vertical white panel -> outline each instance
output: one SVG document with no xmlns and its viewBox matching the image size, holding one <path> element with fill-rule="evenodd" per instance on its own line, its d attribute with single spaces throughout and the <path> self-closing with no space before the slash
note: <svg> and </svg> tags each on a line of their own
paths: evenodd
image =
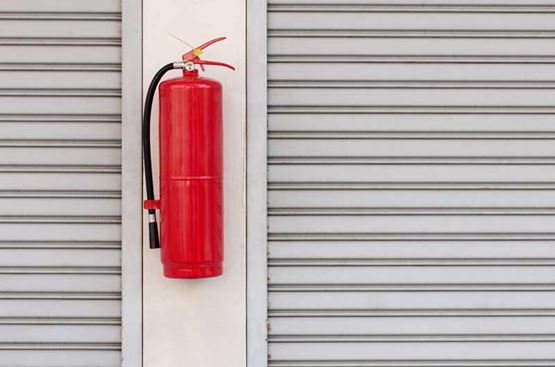
<svg viewBox="0 0 555 367">
<path fill-rule="evenodd" d="M 142 229 L 142 152 L 141 145 L 142 97 L 142 3 L 132 0 L 122 0 L 122 134 L 122 295 L 122 367 L 142 367 Z"/>
<path fill-rule="evenodd" d="M 266 272 L 267 246 L 267 185 L 265 172 L 267 165 L 267 65 L 266 51 L 267 37 L 266 30 L 267 26 L 266 19 L 267 10 L 265 1 L 249 0 L 247 4 L 247 66 L 248 70 L 247 79 L 247 295 L 247 366 L 263 366 L 267 361 L 267 276 Z"/>
<path fill-rule="evenodd" d="M 183 53 L 187 51 L 187 46 L 167 34 L 172 32 L 195 46 L 219 36 L 227 36 L 226 40 L 206 48 L 204 56 L 207 60 L 224 61 L 236 67 L 234 72 L 228 69 L 208 66 L 203 76 L 221 81 L 223 88 L 224 172 L 224 272 L 222 276 L 210 279 L 186 280 L 167 279 L 162 276 L 159 250 L 144 249 L 144 367 L 187 365 L 209 367 L 244 367 L 246 356 L 246 315 L 245 212 L 246 208 L 245 191 L 246 80 L 245 43 L 246 39 L 245 28 L 246 0 L 185 1 L 181 0 L 143 0 L 143 45 L 144 57 L 143 85 L 145 90 L 158 69 L 169 62 L 180 60 Z M 158 171 L 157 147 L 158 98 L 154 99 L 152 120 L 153 126 L 152 136 L 154 173 Z M 167 73 L 167 79 L 181 75 L 179 71 Z"/>
</svg>

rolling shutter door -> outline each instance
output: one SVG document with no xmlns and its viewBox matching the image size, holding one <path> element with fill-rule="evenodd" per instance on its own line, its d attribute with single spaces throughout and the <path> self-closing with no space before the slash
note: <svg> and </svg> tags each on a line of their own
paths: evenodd
<svg viewBox="0 0 555 367">
<path fill-rule="evenodd" d="M 119 366 L 121 362 L 121 261 L 120 257 L 121 223 L 121 8 L 119 0 L 3 0 L 0 5 L 0 221 L 0 366 Z"/>
<path fill-rule="evenodd" d="M 381 2 L 272 0 L 268 6 L 268 337 L 269 365 L 277 367 L 372 366 L 550 366 L 555 364 L 555 122 L 555 1 L 402 1 Z"/>
</svg>

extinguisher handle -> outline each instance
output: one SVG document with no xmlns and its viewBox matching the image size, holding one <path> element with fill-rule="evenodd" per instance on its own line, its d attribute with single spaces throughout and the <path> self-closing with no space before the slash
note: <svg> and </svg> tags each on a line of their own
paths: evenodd
<svg viewBox="0 0 555 367">
<path fill-rule="evenodd" d="M 235 67 L 226 63 L 214 61 L 204 60 L 198 59 L 193 61 L 194 63 L 202 66 L 205 65 L 219 66 L 226 67 L 232 70 L 235 70 Z"/>
<path fill-rule="evenodd" d="M 197 58 L 203 54 L 203 50 L 209 46 L 215 43 L 222 41 L 226 39 L 226 37 L 219 37 L 214 39 L 213 39 L 204 43 L 201 45 L 194 48 L 190 51 L 182 55 L 182 60 L 186 61 L 190 61 L 196 58 Z"/>
<path fill-rule="evenodd" d="M 203 53 L 203 50 L 207 47 L 215 43 L 226 39 L 226 37 L 219 37 L 206 42 L 199 46 L 194 48 L 190 51 L 182 55 L 182 60 L 185 62 L 191 62 L 200 66 L 201 70 L 205 71 L 204 65 L 221 66 L 226 67 L 232 70 L 236 69 L 231 65 L 221 62 L 205 60 L 200 59 L 200 57 Z"/>
</svg>

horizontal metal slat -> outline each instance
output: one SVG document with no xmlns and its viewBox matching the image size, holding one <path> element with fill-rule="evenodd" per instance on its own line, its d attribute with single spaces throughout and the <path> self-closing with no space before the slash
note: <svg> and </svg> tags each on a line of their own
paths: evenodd
<svg viewBox="0 0 555 367">
<path fill-rule="evenodd" d="M 121 97 L 121 89 L 87 89 L 65 88 L 42 88 L 44 89 L 36 88 L 17 89 L 3 88 L 0 91 L 0 97 L 45 97 L 43 98 L 53 97 Z"/>
<path fill-rule="evenodd" d="M 480 55 L 497 56 L 552 56 L 550 45 L 553 41 L 549 39 L 516 39 L 488 38 L 480 39 L 448 38 L 432 38 L 426 39 L 420 38 L 337 38 L 323 37 L 313 38 L 304 36 L 292 38 L 286 37 L 270 37 L 268 43 L 268 55 L 325 55 L 334 53 L 347 55 L 352 54 L 354 49 L 365 55 L 427 55 L 431 56 L 438 55 L 476 56 Z"/>
<path fill-rule="evenodd" d="M 276 360 L 271 359 L 268 364 L 269 367 L 329 367 L 330 363 L 338 367 L 433 367 L 542 367 L 551 366 L 555 361 L 546 359 L 538 360 L 528 359 L 508 360 L 504 359 L 472 360 L 467 359 L 454 361 L 452 360 L 428 359 L 424 360 L 360 360 L 355 361 L 349 360 L 319 360 L 315 359 L 311 360 L 286 359 Z"/>
<path fill-rule="evenodd" d="M 335 63 L 348 64 L 388 64 L 496 64 L 500 65 L 509 64 L 552 64 L 555 57 L 548 55 L 493 55 L 483 54 L 471 55 L 473 54 L 463 55 L 456 54 L 448 55 L 433 54 L 431 55 L 411 54 L 407 55 L 399 54 L 375 54 L 369 55 L 349 53 L 333 54 L 335 53 L 321 53 L 315 54 L 298 53 L 294 54 L 270 54 L 267 58 L 270 68 L 272 64 L 281 63 L 318 63 L 331 64 Z"/>
<path fill-rule="evenodd" d="M 531 258 L 530 256 L 522 258 L 507 257 L 493 258 L 461 257 L 463 256 L 432 258 L 433 257 L 409 258 L 405 257 L 391 258 L 370 258 L 366 257 L 348 258 L 332 258 L 328 253 L 326 257 L 318 258 L 309 258 L 277 257 L 269 256 L 268 265 L 273 268 L 278 267 L 385 267 L 441 267 L 448 266 L 481 267 L 485 266 L 489 267 L 534 266 L 551 266 L 555 264 L 555 258 L 551 257 L 539 258 Z"/>
<path fill-rule="evenodd" d="M 72 223 L 83 224 L 110 224 L 121 223 L 121 216 L 109 216 L 93 215 L 89 216 L 67 215 L 62 216 L 44 215 L 39 215 L 35 216 L 29 215 L 7 215 L 3 216 L 0 216 L 0 224 L 7 224 L 11 223 L 22 224 L 29 224 L 33 223 L 48 224 L 68 224 Z"/>
<path fill-rule="evenodd" d="M 401 12 L 399 8 L 390 7 L 390 11 L 375 12 L 363 10 L 378 9 L 379 5 L 352 5 L 350 6 L 361 11 L 342 12 L 332 11 L 334 4 L 314 6 L 312 12 L 305 4 L 303 9 L 310 11 L 292 11 L 297 5 L 300 9 L 303 5 L 297 4 L 290 7 L 285 6 L 274 8 L 275 5 L 269 5 L 269 11 L 268 26 L 270 30 L 283 29 L 344 29 L 401 30 L 411 31 L 416 30 L 490 30 L 494 31 L 505 30 L 510 31 L 517 30 L 554 30 L 553 22 L 555 18 L 554 12 L 524 12 L 520 13 L 468 12 L 457 12 L 453 10 L 448 12 L 425 11 L 431 7 L 421 6 L 422 12 Z M 317 11 L 325 7 L 330 11 Z M 349 6 L 345 5 L 340 9 L 344 9 Z"/>
<path fill-rule="evenodd" d="M 108 344 L 117 347 L 121 340 L 121 326 L 117 324 L 113 325 L 91 324 L 84 325 L 78 324 L 65 324 L 61 325 L 51 324 L 38 324 L 10 325 L 0 324 L 0 350 L 6 350 L 11 345 L 15 344 L 16 347 L 21 347 L 26 344 L 39 344 L 43 346 L 61 343 L 75 345 L 74 343 L 85 343 L 93 345 L 99 344 L 102 345 Z"/>
<path fill-rule="evenodd" d="M 411 156 L 397 157 L 367 157 L 363 156 L 339 157 L 282 157 L 278 156 L 268 158 L 269 165 L 369 165 L 555 165 L 555 159 L 551 157 L 415 157 Z"/>
<path fill-rule="evenodd" d="M 537 114 L 542 115 L 555 114 L 555 108 L 547 106 L 511 106 L 507 105 L 497 106 L 467 106 L 463 105 L 457 106 L 409 106 L 405 105 L 377 106 L 373 106 L 357 105 L 353 106 L 339 105 L 268 105 L 268 113 L 273 114 L 307 114 L 312 115 L 327 114 L 362 114 L 367 115 L 380 114 L 388 114 L 399 115 L 404 114 L 417 115 L 421 114 L 428 115 L 432 114 L 451 115 L 463 114 L 480 115 L 522 115 Z"/>
<path fill-rule="evenodd" d="M 523 334 L 527 335 L 540 334 L 550 334 L 554 330 L 555 317 L 479 317 L 475 318 L 469 317 L 417 317 L 411 318 L 403 317 L 317 317 L 270 317 L 270 335 L 296 335 L 300 336 L 307 335 L 324 335 L 339 336 L 344 334 L 349 335 L 382 335 L 393 334 L 399 336 L 404 334 L 413 335 L 447 334 L 460 335 L 502 335 Z"/>
<path fill-rule="evenodd" d="M 85 44 L 74 41 L 59 42 L 52 41 L 50 45 L 34 40 L 30 40 L 27 44 L 17 43 L 7 45 L 0 40 L 0 63 L 4 64 L 8 63 L 12 64 L 21 62 L 21 60 L 40 60 L 40 63 L 82 63 L 85 59 L 88 63 L 119 64 L 121 61 L 121 49 L 119 40 L 97 41 L 92 40 L 89 44 Z M 93 45 L 96 43 L 102 45 Z"/>
<path fill-rule="evenodd" d="M 555 131 L 552 123 L 553 117 L 548 114 L 523 115 L 505 114 L 474 114 L 470 115 L 444 114 L 353 114 L 346 113 L 314 114 L 305 113 L 301 114 L 289 114 L 269 114 L 268 120 L 270 138 L 274 133 L 309 134 L 330 134 L 351 133 L 363 136 L 367 133 L 386 134 L 400 134 L 404 133 L 411 134 L 417 139 L 419 133 L 426 137 L 426 133 L 442 136 L 461 134 L 461 139 L 465 134 L 476 134 L 483 137 L 488 135 L 493 136 L 497 134 L 525 133 L 529 132 L 533 134 L 551 136 Z"/>
<path fill-rule="evenodd" d="M 121 38 L 117 37 L 0 37 L 0 46 L 33 46 L 38 47 L 61 46 L 111 46 L 116 47 L 121 46 Z"/>
<path fill-rule="evenodd" d="M 30 143 L 29 146 L 8 146 L 0 141 L 0 165 L 5 167 L 9 165 L 18 166 L 25 166 L 32 165 L 36 166 L 43 165 L 47 166 L 62 165 L 82 166 L 107 165 L 118 166 L 121 162 L 121 148 L 118 146 L 111 146 L 104 144 L 93 146 L 84 145 L 77 147 L 78 143 L 76 141 L 75 146 L 36 146 L 39 144 Z"/>
<path fill-rule="evenodd" d="M 285 359 L 318 360 L 332 360 L 343 359 L 356 361 L 370 359 L 382 360 L 395 359 L 417 360 L 442 359 L 462 360 L 467 359 L 526 359 L 533 355 L 535 359 L 555 359 L 554 342 L 537 343 L 533 342 L 502 342 L 466 342 L 463 349 L 455 343 L 427 342 L 406 342 L 401 344 L 393 342 L 371 343 L 320 343 L 313 342 L 301 343 L 269 343 L 269 352 L 275 360 Z"/>
<path fill-rule="evenodd" d="M 555 132 L 547 131 L 441 131 L 403 131 L 341 130 L 333 130 L 329 131 L 325 130 L 279 130 L 268 132 L 268 138 L 271 144 L 281 144 L 280 140 L 293 140 L 290 144 L 295 144 L 294 140 L 305 140 L 310 144 L 312 140 L 341 140 L 345 143 L 351 140 L 384 140 L 388 141 L 403 140 L 460 140 L 464 141 L 475 140 L 481 141 L 502 140 L 506 140 L 510 141 L 519 140 L 522 144 L 529 140 L 555 140 Z"/>
<path fill-rule="evenodd" d="M 468 284 L 463 284 L 273 284 L 269 286 L 269 292 L 276 293 L 282 292 L 286 293 L 317 292 L 335 293 L 358 292 L 362 293 L 391 292 L 407 292 L 413 294 L 427 292 L 440 292 L 449 293 L 472 292 L 516 292 L 555 291 L 555 284 L 505 284 Z"/>
<path fill-rule="evenodd" d="M 535 317 L 550 318 L 555 316 L 555 309 L 549 308 L 487 308 L 463 309 L 441 308 L 419 309 L 421 308 L 406 308 L 402 309 L 394 308 L 367 309 L 355 308 L 321 309 L 290 308 L 286 309 L 269 309 L 268 314 L 272 320 L 279 318 L 316 318 L 320 317 L 329 318 L 364 318 L 368 317 L 379 318 L 405 318 L 409 319 L 414 317 L 423 318 L 430 318 L 439 317 L 443 318 L 460 317 L 464 317 L 470 319 L 474 317 Z"/>
<path fill-rule="evenodd" d="M 46 314 L 49 317 L 121 317 L 121 300 L 117 299 L 87 299 L 49 298 L 38 298 L 32 299 L 20 298 L 18 299 L 14 298 L 4 299 L 0 296 L 1 317 L 45 317 Z"/>
<path fill-rule="evenodd" d="M 83 2 L 71 0 L 44 1 L 42 0 L 4 0 L 0 7 L 0 12 L 26 12 L 30 11 L 37 12 L 90 12 L 94 13 L 113 12 L 121 12 L 121 1 L 117 0 L 97 0 L 93 2 Z"/>
<path fill-rule="evenodd" d="M 121 292 L 121 270 L 118 268 L 80 268 L 61 267 L 57 268 L 11 268 L 9 273 L 5 268 L 0 268 L 0 292 L 19 292 L 23 298 L 26 298 L 24 293 L 49 292 Z"/>
<path fill-rule="evenodd" d="M 43 267 L 46 270 L 51 269 L 54 273 L 57 269 L 63 273 L 64 267 L 68 267 L 68 272 L 82 270 L 82 271 L 110 273 L 118 274 L 121 272 L 119 268 L 121 264 L 121 254 L 119 248 L 100 248 L 92 249 L 75 246 L 73 247 L 68 243 L 65 248 L 38 248 L 26 247 L 24 243 L 20 248 L 15 242 L 12 248 L 5 248 L 0 245 L 0 273 L 4 272 L 5 267 L 22 267 L 31 271 L 36 268 L 38 274 Z"/>
<path fill-rule="evenodd" d="M 2 291 L 0 294 L 0 299 L 5 300 L 11 299 L 16 300 L 121 300 L 121 294 L 118 292 L 85 292 L 81 291 L 67 292 L 50 292 L 46 291 L 42 292 L 21 292 L 15 291 L 11 292 L 7 291 Z"/>
<path fill-rule="evenodd" d="M 344 39 L 361 38 L 391 38 L 395 39 L 400 38 L 406 39 L 410 38 L 421 39 L 497 39 L 501 40 L 510 39 L 550 39 L 555 38 L 555 32 L 548 30 L 491 30 L 487 29 L 459 30 L 452 29 L 446 30 L 425 29 L 421 30 L 396 30 L 387 29 L 383 30 L 367 29 L 330 29 L 291 28 L 287 29 L 268 29 L 268 36 L 271 38 L 338 38 Z"/>
<path fill-rule="evenodd" d="M 36 199 L 45 198 L 63 198 L 68 199 L 72 198 L 89 199 L 121 199 L 121 191 L 101 191 L 79 190 L 31 190 L 27 191 L 7 190 L 0 190 L 0 197 L 5 198 L 32 198 Z"/>
<path fill-rule="evenodd" d="M 509 190 L 485 190 L 481 191 L 459 190 L 335 190 L 331 189 L 326 191 L 320 190 L 272 190 L 268 192 L 268 204 L 271 209 L 278 208 L 334 208 L 365 207 L 388 208 L 445 208 L 449 207 L 454 208 L 460 207 L 475 208 L 501 208 L 514 207 L 527 208 L 555 206 L 555 192 L 551 191 Z"/>
<path fill-rule="evenodd" d="M 121 216 L 121 198 L 113 198 L 109 199 L 89 197 L 82 198 L 76 197 L 57 197 L 49 198 L 33 196 L 25 197 L 6 197 L 2 192 L 0 203 L 0 217 L 11 216 L 46 216 L 50 215 L 55 216 L 78 216 L 85 217 L 89 216 L 94 217 L 98 216 L 107 217 Z"/>
<path fill-rule="evenodd" d="M 421 233 L 416 232 L 408 233 L 404 232 L 394 233 L 382 232 L 378 233 L 362 232 L 357 233 L 349 232 L 316 232 L 312 233 L 302 232 L 280 232 L 278 233 L 268 233 L 268 237 L 270 241 L 308 241 L 312 242 L 321 241 L 421 241 L 549 241 L 555 239 L 555 232 L 534 233 L 530 232 L 511 233 L 479 232 L 459 232 L 461 233 L 449 232 Z"/>
<path fill-rule="evenodd" d="M 490 215 L 495 216 L 516 215 L 514 216 L 545 215 L 550 216 L 555 215 L 555 207 L 542 207 L 529 208 L 515 207 L 460 207 L 456 208 L 450 207 L 414 207 L 408 208 L 368 207 L 344 207 L 340 208 L 332 207 L 294 207 L 272 208 L 268 210 L 269 217 L 309 216 L 433 216 L 437 215 L 448 216 L 469 216 Z"/>
<path fill-rule="evenodd" d="M 469 334 L 465 335 L 457 334 L 434 334 L 430 335 L 410 334 L 386 334 L 378 335 L 372 334 L 358 335 L 341 334 L 343 335 L 271 335 L 268 339 L 269 343 L 374 343 L 393 342 L 397 343 L 416 342 L 460 343 L 479 342 L 535 342 L 542 343 L 555 341 L 555 334 L 514 334 L 510 335 L 488 334 Z"/>
<path fill-rule="evenodd" d="M 364 190 L 428 190 L 459 190 L 474 191 L 485 190 L 489 191 L 516 190 L 530 191 L 541 190 L 551 190 L 555 188 L 555 183 L 551 182 L 497 182 L 491 181 L 459 182 L 374 182 L 368 181 L 364 182 L 348 181 L 344 182 L 330 181 L 307 181 L 303 182 L 287 181 L 270 182 L 267 189 L 270 191 L 285 190 L 289 191 L 332 190 L 338 190 L 342 191 L 351 190 L 355 190 L 359 191 Z"/>
<path fill-rule="evenodd" d="M 18 122 L 22 123 L 26 122 L 35 123 L 104 123 L 121 123 L 121 114 L 105 114 L 94 112 L 83 114 L 64 114 L 36 113 L 38 112 L 30 113 L 28 111 L 21 113 L 4 113 L 0 114 L 0 122 L 4 123 L 7 122 Z M 59 136 L 58 139 L 62 139 Z"/>
<path fill-rule="evenodd" d="M 271 89 L 320 89 L 324 88 L 345 89 L 446 89 L 494 89 L 498 90 L 507 89 L 554 89 L 555 83 L 549 80 L 537 81 L 525 81 L 521 80 L 505 81 L 492 80 L 488 81 L 464 80 L 466 81 L 434 80 L 423 81 L 415 80 L 364 80 L 343 80 L 337 79 L 335 80 L 270 80 L 267 86 Z"/>
<path fill-rule="evenodd" d="M 100 114 L 78 115 L 67 114 L 63 115 L 41 114 L 2 114 L 0 119 L 5 145 L 8 139 L 11 145 L 50 144 L 56 142 L 72 144 L 76 146 L 80 143 L 91 145 L 98 143 L 117 146 L 121 137 L 121 115 L 104 115 Z"/>
<path fill-rule="evenodd" d="M 51 11 L 34 11 L 30 9 L 27 11 L 6 11 L 2 10 L 0 13 L 0 20 L 4 21 L 8 20 L 19 21 L 25 20 L 58 21 L 121 21 L 121 12 L 97 11 L 62 11 L 55 12 Z"/>
<path fill-rule="evenodd" d="M 63 223 L 58 223 L 51 219 L 50 223 L 44 221 L 32 221 L 27 219 L 20 222 L 6 222 L 0 224 L 0 231 L 3 233 L 2 240 L 7 241 L 69 241 L 73 240 L 96 241 L 119 241 L 121 237 L 121 227 L 120 220 L 110 220 L 106 221 L 102 220 L 97 221 L 88 219 L 74 222 L 70 221 Z"/>
<path fill-rule="evenodd" d="M 27 349 L 23 346 L 19 350 L 15 348 L 11 350 L 3 350 L 0 357 L 0 364 L 8 366 L 23 364 L 27 367 L 43 367 L 45 361 L 52 365 L 59 367 L 86 367 L 90 366 L 90 361 L 94 361 L 98 366 L 116 366 L 121 363 L 121 353 L 119 347 L 98 345 L 90 347 L 86 345 L 72 347 L 68 344 L 65 349 L 60 346 L 53 346 L 50 348 L 42 348 L 30 345 Z"/>
<path fill-rule="evenodd" d="M 21 164 L 6 164 L 4 165 L 0 165 L 0 173 L 74 173 L 121 173 L 121 166 L 117 165 L 75 165 L 69 164 L 61 165 L 45 164 L 41 165 Z M 60 187 L 60 191 L 65 189 Z"/>
<path fill-rule="evenodd" d="M 65 72 L 92 72 L 117 73 L 121 72 L 121 63 L 107 63 L 75 62 L 52 62 L 48 63 L 38 62 L 20 62 L 4 63 L 0 63 L 0 71 L 5 72 L 11 72 L 13 73 L 21 71 L 34 72 L 58 72 L 56 73 Z M 21 74 L 22 77 L 29 76 L 28 72 L 25 75 Z M 67 75 L 74 75 L 76 74 L 71 74 L 67 73 Z M 14 76 L 18 74 L 10 74 Z M 52 73 L 54 75 L 61 75 Z"/>
<path fill-rule="evenodd" d="M 17 19 L 12 16 L 6 18 L 5 13 L 0 13 L 0 31 L 2 35 L 0 39 L 0 43 L 7 39 L 22 39 L 37 38 L 50 40 L 55 38 L 72 39 L 78 38 L 89 39 L 119 39 L 121 36 L 121 23 L 120 19 L 115 19 L 113 14 L 108 18 L 104 15 L 103 19 L 94 19 L 89 16 L 88 19 L 71 19 L 77 16 L 53 19 L 48 19 L 43 16 L 30 19 L 26 19 L 25 15 L 21 18 Z"/>
<path fill-rule="evenodd" d="M 74 342 L 54 343 L 56 342 L 40 343 L 35 342 L 29 343 L 0 343 L 0 350 L 24 350 L 28 351 L 43 350 L 54 350 L 58 351 L 79 350 L 121 350 L 121 347 L 119 343 L 110 343 L 94 342 L 86 343 Z"/>
<path fill-rule="evenodd" d="M 368 265 L 362 263 L 351 265 L 347 262 L 325 263 L 292 260 L 287 264 L 277 266 L 271 260 L 268 273 L 270 289 L 274 291 L 278 291 L 292 289 L 319 288 L 360 289 L 404 289 L 425 290 L 439 288 L 451 289 L 455 290 L 476 289 L 498 289 L 519 291 L 525 289 L 555 288 L 555 283 L 550 282 L 555 279 L 554 258 L 550 264 L 527 266 L 526 261 L 520 266 L 511 265 L 499 266 L 492 266 L 485 262 L 468 260 L 453 264 L 441 260 L 435 261 L 431 260 L 411 263 L 389 261 L 403 266 L 390 266 L 386 260 L 381 265 L 377 261 Z"/>
<path fill-rule="evenodd" d="M 319 310 L 342 309 L 376 309 L 380 310 L 387 309 L 452 309 L 456 310 L 463 309 L 528 309 L 544 308 L 551 309 L 555 307 L 552 290 L 525 291 L 521 292 L 507 290 L 503 291 L 468 291 L 450 292 L 431 290 L 427 292 L 423 291 L 418 292 L 402 291 L 353 291 L 348 289 L 342 292 L 332 291 L 328 292 L 324 290 L 316 291 L 285 291 L 269 293 L 269 304 L 271 310 L 292 309 Z"/>
<path fill-rule="evenodd" d="M 541 81 L 473 81 L 469 80 L 465 81 L 451 80 L 440 81 L 434 80 L 427 81 L 409 80 L 392 81 L 370 80 L 338 80 L 270 80 L 267 86 L 271 89 L 320 89 L 324 88 L 345 89 L 435 89 L 505 89 L 554 89 L 555 83 L 547 80 Z"/>
<path fill-rule="evenodd" d="M 322 12 L 345 13 L 357 13 L 366 12 L 387 13 L 391 12 L 398 13 L 489 13 L 554 13 L 555 9 L 550 1 L 535 1 L 532 3 L 512 3 L 508 1 L 500 1 L 476 2 L 468 1 L 464 4 L 454 3 L 450 3 L 446 1 L 432 1 L 428 2 L 416 1 L 399 1 L 386 4 L 379 2 L 370 3 L 362 1 L 352 0 L 345 0 L 329 3 L 319 0 L 305 0 L 301 1 L 279 0 L 273 0 L 269 2 L 268 9 L 268 13 L 283 12 L 306 12 L 317 13 Z"/>
<path fill-rule="evenodd" d="M 0 114 L 17 114 L 29 111 L 29 105 L 33 105 L 33 111 L 39 114 L 85 114 L 89 113 L 110 114 L 119 114 L 121 111 L 121 97 L 110 94 L 103 96 L 102 93 L 98 95 L 88 94 L 82 95 L 78 93 L 73 95 L 52 95 L 14 96 L 1 96 Z"/>
<path fill-rule="evenodd" d="M 467 165 L 455 166 L 421 165 L 308 165 L 296 164 L 298 165 L 274 165 L 269 167 L 269 182 L 322 182 L 327 183 L 352 182 L 399 183 L 459 183 L 486 182 L 508 183 L 517 181 L 522 185 L 529 183 L 541 184 L 555 181 L 555 172 L 551 172 L 541 165 L 504 165 L 483 165 L 477 166 Z"/>
<path fill-rule="evenodd" d="M 0 66 L 0 96 L 12 95 L 16 94 L 28 96 L 35 95 L 92 95 L 117 96 L 121 95 L 121 75 L 119 70 L 96 70 L 89 66 L 89 70 L 47 70 L 43 71 L 23 68 L 19 70 L 13 65 L 9 71 L 5 64 Z"/>
<path fill-rule="evenodd" d="M 487 216 L 475 215 L 464 216 L 458 215 L 445 216 L 438 214 L 425 216 L 409 216 L 405 215 L 389 216 L 378 215 L 374 216 L 351 216 L 347 217 L 342 215 L 316 216 L 305 215 L 291 216 L 271 216 L 268 221 L 268 232 L 273 233 L 361 233 L 436 233 L 519 233 L 524 232 L 543 233 L 553 225 L 555 221 L 554 216 L 530 215 L 526 217 L 514 215 L 503 216 L 492 214 Z"/>
<path fill-rule="evenodd" d="M 297 160 L 301 161 L 305 159 L 316 158 L 343 159 L 347 160 L 366 159 L 377 159 L 381 158 L 385 161 L 390 158 L 394 164 L 396 158 L 408 161 L 414 160 L 455 159 L 463 161 L 477 159 L 505 160 L 509 161 L 521 159 L 540 162 L 544 159 L 550 162 L 555 156 L 555 142 L 550 140 L 521 140 L 511 139 L 505 140 L 501 138 L 493 140 L 489 139 L 482 140 L 476 139 L 471 140 L 435 139 L 416 139 L 408 141 L 404 139 L 374 139 L 370 144 L 366 139 L 353 137 L 349 139 L 278 139 L 271 139 L 269 143 L 269 158 Z M 3 144 L 0 140 L 0 149 Z"/>
<path fill-rule="evenodd" d="M 0 167 L 0 186 L 5 190 L 106 190 L 115 191 L 121 189 L 121 176 L 119 167 L 54 167 L 12 167 Z"/>
<path fill-rule="evenodd" d="M 111 317 L 39 317 L 0 317 L 0 325 L 121 325 L 121 318 Z"/>
<path fill-rule="evenodd" d="M 371 89 L 347 89 L 325 88 L 316 89 L 306 88 L 286 88 L 282 89 L 270 89 L 268 93 L 269 104 L 273 106 L 320 106 L 371 107 L 375 106 L 384 107 L 424 107 L 433 105 L 439 107 L 501 107 L 506 106 L 510 108 L 521 107 L 549 107 L 548 100 L 555 100 L 555 90 L 509 89 L 482 89 L 478 94 L 475 90 L 459 89 L 385 89 L 381 88 Z"/>
<path fill-rule="evenodd" d="M 311 241 L 307 235 L 307 240 L 270 241 L 268 245 L 268 261 L 271 266 L 294 263 L 300 264 L 309 263 L 356 265 L 384 265 L 388 266 L 418 264 L 428 265 L 433 264 L 486 264 L 491 266 L 513 264 L 547 264 L 553 261 L 555 250 L 555 244 L 552 240 L 530 239 L 521 239 L 489 240 L 485 238 L 480 240 L 468 241 L 454 239 L 438 240 L 431 238 L 414 241 L 409 239 L 405 240 L 400 239 L 388 241 L 383 239 L 373 239 L 369 236 L 361 235 L 359 239 L 354 236 L 349 240 L 327 240 L 323 239 Z"/>
<path fill-rule="evenodd" d="M 121 268 L 118 266 L 75 266 L 71 265 L 53 266 L 21 266 L 12 264 L 7 266 L 0 266 L 0 274 L 6 274 L 10 275 L 14 274 L 19 275 L 37 274 L 52 275 L 74 274 L 89 275 L 87 274 L 98 275 L 110 274 L 121 275 Z"/>
<path fill-rule="evenodd" d="M 24 147 L 25 148 L 110 148 L 121 149 L 121 140 L 83 139 L 0 139 L 0 148 Z"/>
<path fill-rule="evenodd" d="M 272 85 L 281 85 L 288 82 L 304 83 L 313 82 L 318 85 L 337 81 L 337 83 L 362 82 L 372 86 L 381 83 L 395 86 L 412 85 L 417 85 L 426 83 L 439 85 L 444 84 L 456 86 L 489 85 L 498 86 L 522 83 L 548 82 L 555 79 L 555 65 L 549 64 L 505 64 L 469 63 L 465 64 L 457 63 L 380 63 L 374 62 L 348 63 L 344 64 L 330 72 L 330 65 L 326 63 L 308 62 L 303 63 L 295 62 L 275 62 L 268 65 L 268 79 Z"/>
<path fill-rule="evenodd" d="M 13 122 L 0 121 L 0 128 L 3 132 L 2 137 L 13 141 L 26 141 L 43 139 L 48 140 L 58 139 L 79 141 L 80 140 L 91 139 L 103 141 L 108 140 L 114 141 L 121 137 L 121 124 L 119 121 L 115 122 L 105 122 L 101 121 L 97 122 L 59 122 L 39 121 L 29 122 L 25 121 Z"/>
<path fill-rule="evenodd" d="M 107 250 L 120 249 L 122 244 L 118 241 L 84 241 L 80 240 L 68 241 L 39 240 L 35 241 L 0 241 L 0 249 L 3 250 L 9 249 L 16 250 L 43 249 L 55 249 L 86 250 L 90 249 L 95 250 Z"/>
</svg>

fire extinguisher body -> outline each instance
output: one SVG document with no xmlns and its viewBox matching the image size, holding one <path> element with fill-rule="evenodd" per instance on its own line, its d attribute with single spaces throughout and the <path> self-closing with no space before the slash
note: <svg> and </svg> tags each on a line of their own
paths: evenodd
<svg viewBox="0 0 555 367">
<path fill-rule="evenodd" d="M 223 142 L 222 119 L 222 87 L 218 81 L 198 76 L 198 71 L 184 71 L 183 77 L 164 81 L 159 88 L 160 121 L 159 132 L 160 160 L 160 244 L 164 275 L 171 278 L 199 278 L 217 276 L 223 272 Z"/>
</svg>

